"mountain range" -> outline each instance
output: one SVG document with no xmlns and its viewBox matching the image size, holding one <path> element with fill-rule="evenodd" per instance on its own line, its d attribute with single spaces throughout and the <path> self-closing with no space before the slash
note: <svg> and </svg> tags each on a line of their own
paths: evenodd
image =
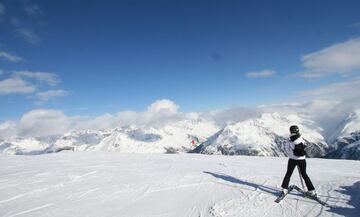
<svg viewBox="0 0 360 217">
<path fill-rule="evenodd" d="M 288 140 L 288 129 L 290 125 L 298 125 L 307 144 L 307 157 L 317 157 L 351 159 L 360 160 L 360 110 L 355 110 L 340 122 L 329 138 L 324 138 L 322 128 L 313 120 L 298 114 L 282 115 L 278 113 L 264 113 L 257 117 L 238 122 L 228 123 L 221 126 L 212 121 L 197 117 L 154 126 L 141 126 L 131 125 L 112 129 L 98 130 L 83 130 L 70 132 L 62 135 L 43 137 L 35 137 L 4 139 L 0 139 L 0 152 L 11 154 L 40 154 L 56 152 L 63 150 L 86 151 L 98 151 L 132 153 L 184 153 L 189 152 L 207 154 L 238 155 L 269 156 L 286 156 L 284 145 Z"/>
</svg>

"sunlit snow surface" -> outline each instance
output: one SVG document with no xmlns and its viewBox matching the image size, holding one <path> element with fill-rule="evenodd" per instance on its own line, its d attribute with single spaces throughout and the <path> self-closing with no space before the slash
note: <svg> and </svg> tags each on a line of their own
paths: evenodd
<svg viewBox="0 0 360 217">
<path fill-rule="evenodd" d="M 295 192 L 289 195 L 279 204 L 274 202 L 286 169 L 287 158 L 236 156 L 214 156 L 190 154 L 123 154 L 111 152 L 62 152 L 64 153 L 28 156 L 0 155 L 0 217 L 26 216 L 102 217 L 114 216 L 135 217 L 160 216 L 175 216 L 179 217 L 190 216 L 213 216 L 217 217 L 254 216 L 360 216 L 360 161 L 340 160 L 308 159 L 308 172 L 321 198 L 331 204 L 335 208 L 326 208 L 311 200 L 302 197 Z M 291 183 L 301 186 L 296 169 L 292 177 Z"/>
</svg>

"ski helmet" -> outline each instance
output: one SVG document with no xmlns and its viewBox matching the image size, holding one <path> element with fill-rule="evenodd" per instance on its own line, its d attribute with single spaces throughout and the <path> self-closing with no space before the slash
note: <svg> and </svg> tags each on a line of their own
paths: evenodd
<svg viewBox="0 0 360 217">
<path fill-rule="evenodd" d="M 293 135 L 299 134 L 299 127 L 295 125 L 291 125 L 293 126 L 290 126 L 289 131 L 290 129 L 290 134 Z"/>
</svg>

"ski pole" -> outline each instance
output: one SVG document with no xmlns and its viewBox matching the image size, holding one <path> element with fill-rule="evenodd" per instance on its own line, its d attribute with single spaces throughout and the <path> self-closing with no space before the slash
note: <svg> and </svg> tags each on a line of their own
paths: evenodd
<svg viewBox="0 0 360 217">
<path fill-rule="evenodd" d="M 303 178 L 302 178 L 300 170 L 298 164 L 297 167 L 299 174 L 300 179 L 302 187 L 304 191 L 305 193 L 306 191 L 303 181 Z"/>
</svg>

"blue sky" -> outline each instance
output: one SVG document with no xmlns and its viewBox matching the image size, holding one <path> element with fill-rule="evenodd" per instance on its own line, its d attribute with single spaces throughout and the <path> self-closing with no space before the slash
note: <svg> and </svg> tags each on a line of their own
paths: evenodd
<svg viewBox="0 0 360 217">
<path fill-rule="evenodd" d="M 60 110 L 69 115 L 94 116 L 127 110 L 142 111 L 153 102 L 159 99 L 170 99 L 180 106 L 180 111 L 203 111 L 238 106 L 247 107 L 288 102 L 296 102 L 316 97 L 309 93 L 341 82 L 346 83 L 357 78 L 360 67 L 358 56 L 360 29 L 360 2 L 344 0 L 308 1 L 227 1 L 212 0 L 172 1 L 166 0 L 76 1 L 0 0 L 0 120 L 19 119 L 24 113 L 39 108 Z M 339 53 L 351 58 L 343 62 L 332 61 L 333 55 Z"/>
</svg>

